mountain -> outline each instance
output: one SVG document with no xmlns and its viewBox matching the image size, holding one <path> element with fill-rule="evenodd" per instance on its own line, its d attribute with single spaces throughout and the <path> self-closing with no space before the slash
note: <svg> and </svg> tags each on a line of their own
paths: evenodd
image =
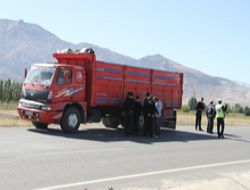
<svg viewBox="0 0 250 190">
<path fill-rule="evenodd" d="M 9 78 L 14 80 L 21 81 L 23 80 L 24 68 L 29 68 L 32 63 L 40 62 L 52 61 L 52 53 L 58 50 L 64 49 L 66 48 L 79 49 L 86 47 L 92 47 L 95 51 L 97 59 L 110 62 L 122 64 L 126 64 L 141 67 L 151 68 L 176 72 L 184 72 L 184 91 L 183 100 L 185 104 L 192 95 L 199 98 L 203 96 L 207 102 L 210 98 L 216 100 L 220 98 L 231 104 L 238 103 L 245 105 L 250 105 L 250 87 L 247 85 L 242 85 L 236 82 L 223 78 L 211 76 L 194 69 L 185 66 L 166 58 L 159 54 L 147 56 L 140 59 L 135 59 L 131 57 L 116 53 L 108 49 L 97 46 L 92 44 L 86 43 L 73 44 L 62 40 L 55 35 L 44 29 L 40 26 L 35 24 L 26 23 L 22 20 L 15 21 L 4 19 L 0 19 L 0 78 L 5 79 Z"/>
</svg>

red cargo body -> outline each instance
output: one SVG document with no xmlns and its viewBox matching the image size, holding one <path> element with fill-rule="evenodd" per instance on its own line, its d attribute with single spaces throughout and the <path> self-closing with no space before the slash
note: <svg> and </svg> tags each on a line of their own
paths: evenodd
<svg viewBox="0 0 250 190">
<path fill-rule="evenodd" d="M 81 115 L 81 122 L 98 122 L 102 119 L 104 125 L 108 127 L 116 127 L 120 124 L 122 108 L 124 101 L 128 92 L 133 92 L 134 95 L 139 95 L 142 103 L 147 92 L 150 92 L 153 96 L 157 96 L 162 101 L 164 109 L 164 116 L 165 126 L 175 128 L 176 120 L 176 113 L 175 109 L 181 108 L 182 98 L 183 74 L 129 66 L 102 62 L 103 61 L 96 61 L 95 54 L 85 53 L 56 53 L 52 55 L 59 61 L 53 65 L 55 68 L 66 67 L 71 67 L 73 75 L 77 75 L 77 73 L 81 72 L 83 76 L 81 76 L 82 82 L 77 81 L 77 76 L 73 77 L 72 83 L 64 86 L 58 86 L 56 83 L 59 71 L 57 70 L 50 89 L 53 93 L 55 95 L 51 101 L 43 104 L 48 104 L 51 108 L 48 112 L 39 110 L 33 110 L 34 114 L 39 113 L 40 118 L 47 118 L 40 121 L 45 123 L 46 125 L 52 123 L 58 123 L 62 126 L 65 120 L 65 116 L 69 115 L 69 120 L 73 122 L 75 117 Z M 61 91 L 74 90 L 79 89 L 80 86 L 82 90 L 78 92 L 72 97 L 58 96 Z M 18 110 L 20 117 L 34 121 L 31 117 L 24 117 L 24 114 L 29 111 L 29 108 L 23 108 L 22 106 L 18 106 Z M 52 112 L 57 116 L 56 121 L 51 115 Z M 70 128 L 65 130 L 65 126 L 61 128 L 65 131 L 73 131 Z M 74 115 L 70 115 L 69 111 L 78 112 Z M 32 88 L 33 84 L 28 84 L 29 88 Z M 53 107 L 57 107 L 57 109 L 53 111 Z M 22 87 L 25 88 L 25 83 Z M 76 106 L 75 109 L 71 107 Z"/>
<path fill-rule="evenodd" d="M 174 73 L 155 70 L 125 66 L 113 64 L 106 63 L 97 61 L 94 68 L 95 68 L 94 77 L 91 86 L 95 86 L 91 96 L 93 99 L 91 106 L 106 105 L 122 105 L 125 98 L 128 92 L 132 92 L 136 95 L 139 95 L 143 100 L 147 92 L 149 92 L 154 96 L 156 96 L 163 102 L 164 108 L 173 109 L 177 109 L 181 108 L 182 100 L 182 91 L 183 75 L 180 73 Z"/>
</svg>

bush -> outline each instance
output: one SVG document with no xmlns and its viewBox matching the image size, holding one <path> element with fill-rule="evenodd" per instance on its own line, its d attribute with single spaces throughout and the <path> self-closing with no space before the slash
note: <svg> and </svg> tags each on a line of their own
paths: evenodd
<svg viewBox="0 0 250 190">
<path fill-rule="evenodd" d="M 186 113 L 190 111 L 188 106 L 187 105 L 183 105 L 182 108 L 182 112 Z"/>
</svg>

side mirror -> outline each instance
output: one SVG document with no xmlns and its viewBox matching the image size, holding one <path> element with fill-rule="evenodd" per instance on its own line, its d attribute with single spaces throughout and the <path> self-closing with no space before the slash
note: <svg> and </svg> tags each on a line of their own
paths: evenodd
<svg viewBox="0 0 250 190">
<path fill-rule="evenodd" d="M 24 79 L 26 79 L 27 75 L 27 68 L 25 68 L 24 73 Z"/>
</svg>

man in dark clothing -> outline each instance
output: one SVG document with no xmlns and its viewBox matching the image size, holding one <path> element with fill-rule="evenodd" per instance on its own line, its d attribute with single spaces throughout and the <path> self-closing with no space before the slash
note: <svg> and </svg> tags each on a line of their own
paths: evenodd
<svg viewBox="0 0 250 190">
<path fill-rule="evenodd" d="M 201 125 L 202 113 L 203 109 L 204 111 L 204 102 L 203 104 L 204 99 L 202 96 L 201 101 L 198 102 L 196 106 L 196 116 L 195 127 L 196 131 L 198 126 L 199 128 L 199 130 L 202 131 Z"/>
<path fill-rule="evenodd" d="M 134 113 L 135 101 L 133 97 L 133 93 L 132 92 L 128 92 L 127 97 L 125 100 L 124 104 L 125 118 L 125 133 L 126 135 L 130 135 L 132 131 L 134 123 Z"/>
<path fill-rule="evenodd" d="M 138 134 L 139 122 L 140 114 L 141 116 L 142 107 L 139 97 L 139 95 L 137 95 L 135 100 L 134 115 L 134 132 L 137 137 Z"/>
<path fill-rule="evenodd" d="M 146 95 L 146 100 L 145 98 L 143 107 L 144 121 L 144 136 L 149 136 L 153 137 L 153 126 L 154 116 L 155 106 L 152 98 L 149 92 L 147 92 Z"/>
<path fill-rule="evenodd" d="M 208 121 L 207 129 L 207 133 L 209 133 L 213 134 L 214 119 L 216 114 L 215 107 L 213 103 L 213 100 L 210 100 L 210 102 L 207 108 L 206 113 Z"/>
</svg>

